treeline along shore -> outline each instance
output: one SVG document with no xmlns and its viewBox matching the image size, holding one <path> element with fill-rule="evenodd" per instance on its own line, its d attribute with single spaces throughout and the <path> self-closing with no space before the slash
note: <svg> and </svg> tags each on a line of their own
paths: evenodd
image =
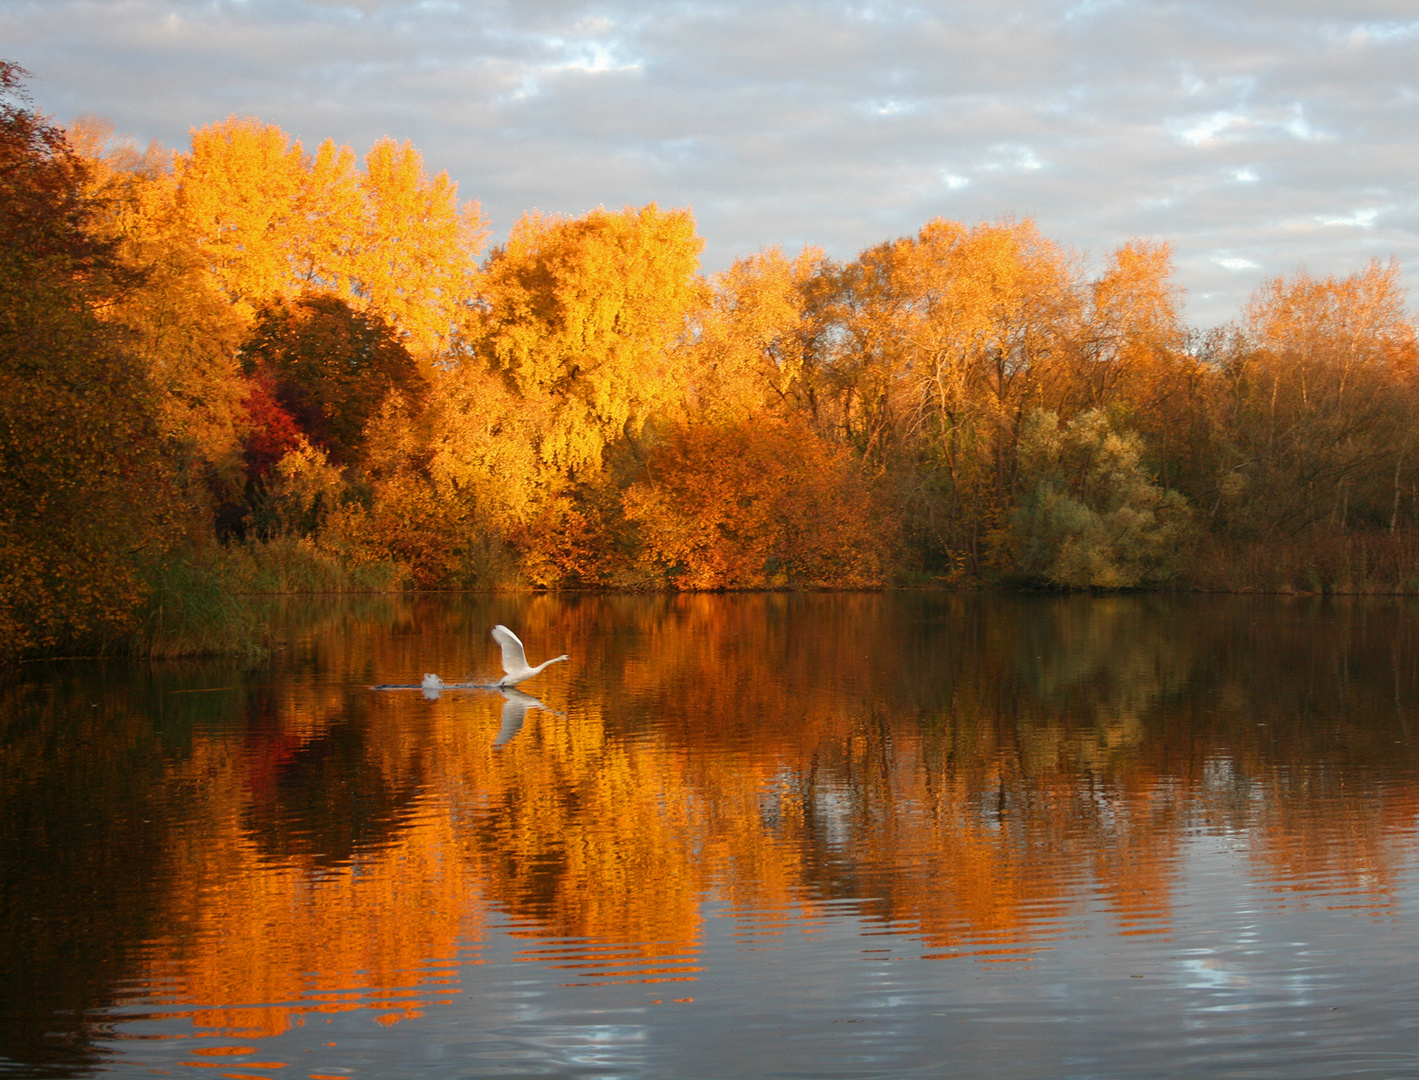
<svg viewBox="0 0 1419 1080">
<path fill-rule="evenodd" d="M 1184 325 L 1166 243 L 1128 239 L 1095 270 L 1022 219 L 967 225 L 938 219 L 841 264 L 816 251 L 761 250 L 706 278 L 692 214 L 651 205 L 568 218 L 529 213 L 491 248 L 486 220 L 445 175 L 429 177 L 415 148 L 385 139 L 361 157 L 328 141 L 313 151 L 259 119 L 234 117 L 194 131 L 189 149 L 137 148 L 94 119 L 60 128 L 30 107 L 22 68 L 0 64 L 0 656 L 115 650 L 161 655 L 250 646 L 253 630 L 240 594 L 329 590 L 583 588 L 692 590 L 1002 584 L 1040 587 L 1419 592 L 1419 418 L 1415 336 L 1394 262 L 1337 278 L 1296 274 L 1263 282 L 1233 324 L 1203 334 Z"/>
</svg>

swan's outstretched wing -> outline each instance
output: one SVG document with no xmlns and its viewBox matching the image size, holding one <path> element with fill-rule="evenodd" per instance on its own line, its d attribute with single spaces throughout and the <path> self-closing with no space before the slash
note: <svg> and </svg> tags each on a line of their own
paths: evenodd
<svg viewBox="0 0 1419 1080">
<path fill-rule="evenodd" d="M 519 638 L 505 626 L 498 624 L 492 630 L 492 635 L 501 647 L 503 670 L 509 675 L 524 671 L 528 668 L 523 645 Z"/>
<path fill-rule="evenodd" d="M 508 688 L 501 691 L 506 700 L 501 712 L 501 728 L 494 742 L 494 747 L 500 747 L 517 735 L 523 725 L 526 713 L 531 708 L 547 708 L 541 701 L 518 690 Z"/>
</svg>

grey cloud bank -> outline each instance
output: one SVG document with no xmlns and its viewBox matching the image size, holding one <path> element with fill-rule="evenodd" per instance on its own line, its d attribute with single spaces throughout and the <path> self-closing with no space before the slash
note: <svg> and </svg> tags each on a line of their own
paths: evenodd
<svg viewBox="0 0 1419 1080">
<path fill-rule="evenodd" d="M 0 54 L 32 70 L 35 103 L 60 119 L 97 112 L 137 138 L 185 147 L 189 129 L 234 114 L 259 116 L 314 145 L 328 137 L 361 151 L 382 135 L 409 140 L 483 206 L 499 236 L 528 209 L 575 214 L 631 202 L 694 207 L 711 271 L 766 245 L 819 245 L 839 259 L 940 216 L 966 221 L 1033 215 L 1044 233 L 1096 261 L 1132 235 L 1171 242 L 1190 321 L 1205 327 L 1233 317 L 1261 279 L 1305 265 L 1313 274 L 1348 273 L 1374 258 L 1400 258 L 1412 289 L 1419 275 L 1419 13 L 1406 3 L 968 3 L 599 3 L 553 0 L 334 3 L 287 0 L 0 0 Z"/>
</svg>

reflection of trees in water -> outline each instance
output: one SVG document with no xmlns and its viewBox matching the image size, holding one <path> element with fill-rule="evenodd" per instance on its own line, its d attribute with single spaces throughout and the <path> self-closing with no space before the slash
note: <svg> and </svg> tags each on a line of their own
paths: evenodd
<svg viewBox="0 0 1419 1080">
<path fill-rule="evenodd" d="M 936 951 L 1015 954 L 1060 931 L 1087 896 L 1100 896 L 1122 934 L 1165 930 L 1182 844 L 1199 829 L 1244 831 L 1258 875 L 1286 889 L 1353 893 L 1367 911 L 1389 902 L 1397 859 L 1412 839 L 1415 754 L 1408 725 L 1419 698 L 1419 653 L 1413 604 L 1198 597 L 747 596 L 478 598 L 390 604 L 361 616 L 334 608 L 302 628 L 268 674 L 188 677 L 195 687 L 232 684 L 232 692 L 187 695 L 177 675 L 6 687 L 3 813 L 6 969 L 57 972 L 29 1005 L 7 1006 L 6 1054 L 38 1062 L 43 1016 L 59 1005 L 89 1016 L 135 979 L 177 976 L 195 1023 L 249 1034 L 276 1033 L 308 1011 L 377 1006 L 389 1021 L 417 1013 L 450 988 L 426 960 L 451 963 L 494 910 L 518 920 L 524 935 L 615 945 L 614 958 L 571 967 L 567 978 L 693 978 L 705 896 L 719 896 L 747 924 L 812 913 L 816 901 L 846 898 Z M 495 749 L 503 700 L 495 694 L 369 695 L 365 684 L 434 669 L 457 677 L 495 668 L 494 620 L 575 659 L 537 690 L 557 711 L 532 711 L 518 737 Z M 85 1060 L 83 1024 L 74 1023 L 75 1061 Z M 231 1002 L 285 1002 L 280 1008 L 231 1009 Z M 100 912 L 94 891 L 116 899 Z"/>
<path fill-rule="evenodd" d="M 425 782 L 425 762 L 416 755 L 393 768 L 369 755 L 371 740 L 367 722 L 368 694 L 345 695 L 312 718 L 314 734 L 304 736 L 284 729 L 274 703 L 264 688 L 250 694 L 244 756 L 248 793 L 241 819 L 245 830 L 269 860 L 307 854 L 318 867 L 347 863 L 357 852 L 382 845 L 406 825 Z"/>
<path fill-rule="evenodd" d="M 1214 762 L 1224 760 L 1301 830 L 1296 847 L 1325 854 L 1332 878 L 1369 887 L 1381 862 L 1339 842 L 1347 816 L 1362 815 L 1376 788 L 1344 789 L 1344 780 L 1379 770 L 1406 778 L 1386 743 L 1338 759 L 1312 753 L 1311 742 L 1331 737 L 1294 710 L 1286 747 L 1257 727 L 1256 711 L 1287 709 L 1296 694 L 1296 670 L 1317 658 L 1265 650 L 1267 621 L 1297 621 L 1297 643 L 1332 660 L 1322 688 L 1335 709 L 1363 708 L 1378 684 L 1355 686 L 1344 674 L 1359 668 L 1344 652 L 1369 647 L 1344 614 L 1327 608 L 1153 597 L 1029 599 L 923 598 L 915 606 L 879 596 L 834 597 L 831 620 L 809 597 L 686 598 L 664 602 L 602 699 L 618 734 L 651 730 L 679 751 L 685 773 L 673 779 L 675 795 L 689 791 L 704 810 L 691 826 L 724 861 L 707 866 L 681 865 L 681 875 L 737 888 L 746 909 L 804 896 L 876 897 L 883 916 L 921 925 L 935 943 L 1027 939 L 1088 887 L 1100 893 L 1125 932 L 1165 929 L 1179 846 L 1190 827 L 1248 828 L 1260 821 L 1250 801 L 1239 818 L 1232 793 L 1216 787 Z M 578 899 L 591 881 L 562 858 L 558 846 L 568 820 L 593 821 L 601 811 L 568 798 L 558 814 L 512 816 L 541 878 L 537 896 L 509 890 L 505 902 L 568 933 L 588 931 Z M 739 872 L 735 851 L 775 845 L 792 872 L 774 896 L 755 896 L 756 876 Z M 628 750 L 600 734 L 591 774 Z M 1259 859 L 1289 843 L 1284 831 L 1255 838 Z M 1264 787 L 1281 774 L 1310 778 L 1283 790 Z M 1337 781 L 1344 806 L 1313 800 Z M 1413 797 L 1403 783 L 1392 806 L 1402 815 Z M 1243 650 L 1233 638 L 1239 629 L 1262 638 Z M 1380 826 L 1372 836 L 1393 849 L 1395 833 Z M 538 821 L 558 821 L 541 843 Z M 575 652 L 597 659 L 594 640 Z"/>
<path fill-rule="evenodd" d="M 55 1075 L 77 1075 L 93 1068 L 97 1055 L 91 1017 L 113 1002 L 114 988 L 142 974 L 141 944 L 167 931 L 166 902 L 171 822 L 195 794 L 183 782 L 193 723 L 203 717 L 206 703 L 189 696 L 159 696 L 149 668 L 89 662 L 26 665 L 0 681 L 0 1056 Z"/>
</svg>

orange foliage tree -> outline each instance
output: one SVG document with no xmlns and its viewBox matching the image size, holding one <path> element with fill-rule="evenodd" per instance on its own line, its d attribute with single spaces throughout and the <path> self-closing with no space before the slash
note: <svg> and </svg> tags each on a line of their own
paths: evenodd
<svg viewBox="0 0 1419 1080">
<path fill-rule="evenodd" d="M 828 442 L 800 422 L 776 422 L 761 417 L 728 425 L 697 424 L 679 428 L 654 451 L 645 476 L 626 493 L 627 518 L 640 532 L 639 562 L 678 589 L 699 589 L 801 586 L 861 586 L 881 583 L 895 553 L 895 535 L 886 515 L 846 449 Z"/>
<path fill-rule="evenodd" d="M 1224 360 L 1226 424 L 1229 445 L 1221 494 L 1227 518 L 1237 529 L 1261 535 L 1293 535 L 1323 521 L 1342 529 L 1353 523 L 1395 528 L 1407 493 L 1419 473 L 1414 460 L 1419 444 L 1414 427 L 1416 344 L 1414 325 L 1406 319 L 1398 264 L 1372 262 L 1366 270 L 1341 278 L 1314 278 L 1304 272 L 1266 282 L 1249 302 L 1239 337 Z M 1419 510 L 1410 499 L 1409 514 Z"/>
<path fill-rule="evenodd" d="M 140 568 L 170 541 L 164 518 L 176 510 L 169 465 L 157 424 L 157 396 L 121 330 L 101 320 L 96 313 L 122 298 L 129 281 L 110 241 L 93 235 L 99 209 L 87 190 L 89 171 L 60 132 L 24 105 L 21 68 L 0 61 L 0 508 L 0 654 L 49 649 L 129 628 L 144 592 Z"/>
<path fill-rule="evenodd" d="M 1026 221 L 967 226 L 939 219 L 926 224 L 917 235 L 870 248 L 839 274 L 836 320 L 841 331 L 829 339 L 840 424 L 862 456 L 898 476 L 918 543 L 941 558 L 965 557 L 979 570 L 988 554 L 988 536 L 1001 527 L 1012 500 L 1020 425 L 1027 410 L 1053 401 L 1060 393 L 1061 375 L 1084 314 L 1076 261 Z"/>
<path fill-rule="evenodd" d="M 739 420 L 765 412 L 780 414 L 798 410 L 798 393 L 804 377 L 804 336 L 810 332 L 805 293 L 828 264 L 821 251 L 807 247 L 796 259 L 787 259 L 779 249 L 772 248 L 734 262 L 731 268 L 713 277 L 693 319 L 693 332 L 681 343 L 690 390 L 687 401 L 691 415 L 703 419 Z"/>
<path fill-rule="evenodd" d="M 1079 383 L 1076 393 L 1085 395 L 1088 408 L 1125 400 L 1144 411 L 1161 407 L 1177 389 L 1177 381 L 1191 370 L 1190 357 L 1185 353 L 1186 335 L 1179 311 L 1179 289 L 1169 281 L 1172 271 L 1170 245 L 1133 240 L 1113 251 L 1103 273 L 1087 287 L 1089 306 L 1085 319 L 1074 377 Z"/>
</svg>

